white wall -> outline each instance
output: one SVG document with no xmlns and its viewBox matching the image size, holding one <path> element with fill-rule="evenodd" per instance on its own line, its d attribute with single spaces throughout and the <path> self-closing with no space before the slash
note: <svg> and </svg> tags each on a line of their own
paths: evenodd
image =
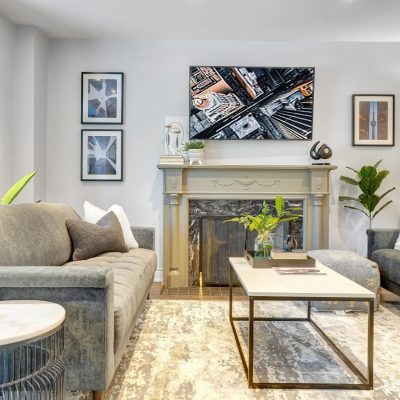
<svg viewBox="0 0 400 400">
<path fill-rule="evenodd" d="M 46 146 L 47 110 L 47 39 L 37 28 L 30 26 L 18 26 L 16 30 L 16 58 L 14 76 L 14 104 L 12 118 L 14 124 L 13 133 L 14 146 L 13 155 L 13 171 L 14 181 L 16 181 L 27 173 L 39 168 L 39 172 L 31 183 L 27 185 L 18 197 L 17 202 L 27 202 L 41 200 L 45 200 L 46 192 Z"/>
<path fill-rule="evenodd" d="M 157 252 L 161 255 L 162 189 L 162 173 L 155 168 L 163 149 L 163 123 L 165 115 L 186 115 L 188 111 L 188 65 L 316 66 L 314 140 L 320 140 L 330 145 L 334 152 L 332 163 L 340 167 L 332 173 L 330 248 L 352 248 L 364 254 L 366 241 L 365 229 L 367 224 L 361 214 L 344 211 L 337 201 L 338 195 L 344 190 L 338 179 L 348 165 L 356 167 L 384 158 L 383 166 L 392 172 L 384 187 L 399 183 L 399 148 L 364 148 L 351 146 L 352 124 L 351 95 L 356 93 L 399 94 L 400 80 L 400 44 L 360 43 L 335 43 L 195 41 L 122 41 L 52 40 L 49 49 L 47 171 L 47 200 L 68 203 L 81 213 L 83 200 L 89 200 L 105 208 L 115 201 L 124 205 L 132 224 L 156 227 Z M 80 75 L 81 71 L 120 71 L 126 74 L 125 96 L 124 153 L 124 183 L 80 183 Z M 279 163 L 283 164 L 310 163 L 308 153 L 311 142 L 241 142 L 209 142 L 206 149 L 207 161 L 226 163 Z M 385 211 L 373 224 L 377 227 L 395 227 L 399 225 L 400 188 L 391 196 L 397 203 Z"/>
<path fill-rule="evenodd" d="M 0 74 L 1 78 L 0 103 L 0 198 L 11 184 L 13 179 L 12 160 L 12 127 L 10 115 L 12 110 L 12 95 L 13 79 L 14 73 L 13 69 L 15 57 L 15 29 L 13 25 L 0 15 Z"/>
<path fill-rule="evenodd" d="M 34 169 L 39 169 L 39 173 L 34 177 L 34 201 L 46 200 L 47 165 L 47 84 L 48 74 L 47 68 L 48 62 L 47 58 L 48 44 L 48 40 L 46 36 L 42 34 L 39 30 L 35 29 L 34 36 L 34 125 Z"/>
<path fill-rule="evenodd" d="M 16 202 L 32 201 L 46 198 L 46 146 L 47 110 L 47 39 L 37 28 L 29 26 L 14 26 L 0 14 L 0 75 L 3 79 L 0 94 L 0 196 L 17 180 L 27 173 L 39 167 L 40 172 L 30 184 L 20 194 Z"/>
</svg>

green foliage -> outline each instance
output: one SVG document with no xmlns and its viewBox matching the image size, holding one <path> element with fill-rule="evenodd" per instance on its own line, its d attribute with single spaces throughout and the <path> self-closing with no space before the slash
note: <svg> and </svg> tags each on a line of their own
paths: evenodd
<svg viewBox="0 0 400 400">
<path fill-rule="evenodd" d="M 4 205 L 12 203 L 12 202 L 31 179 L 35 176 L 38 171 L 39 170 L 36 170 L 30 173 L 29 173 L 22 178 L 13 185 L 5 194 L 0 200 L 0 205 Z"/>
<path fill-rule="evenodd" d="M 339 201 L 351 201 L 359 204 L 362 208 L 346 205 L 343 207 L 356 210 L 365 214 L 369 219 L 371 228 L 372 221 L 383 209 L 393 202 L 391 199 L 376 210 L 381 201 L 384 197 L 395 189 L 394 187 L 386 191 L 381 195 L 377 195 L 376 193 L 380 187 L 383 180 L 390 174 L 388 170 L 377 171 L 382 159 L 374 165 L 363 166 L 359 171 L 349 167 L 345 167 L 352 171 L 357 175 L 356 179 L 344 176 L 340 176 L 340 180 L 354 186 L 358 186 L 362 193 L 357 197 L 343 196 L 339 196 Z"/>
<path fill-rule="evenodd" d="M 276 214 L 272 213 L 267 202 L 263 201 L 263 206 L 260 214 L 254 216 L 246 213 L 244 213 L 239 217 L 235 217 L 224 222 L 238 222 L 250 231 L 257 231 L 257 240 L 263 244 L 264 255 L 269 251 L 268 246 L 270 246 L 267 242 L 271 239 L 272 235 L 278 224 L 287 221 L 297 220 L 300 216 L 292 212 L 299 211 L 302 209 L 301 208 L 295 207 L 285 207 L 285 200 L 280 196 L 275 197 L 275 206 Z"/>
<path fill-rule="evenodd" d="M 184 146 L 185 151 L 187 151 L 191 149 L 201 149 L 205 147 L 204 143 L 201 141 L 190 141 L 185 143 Z"/>
</svg>

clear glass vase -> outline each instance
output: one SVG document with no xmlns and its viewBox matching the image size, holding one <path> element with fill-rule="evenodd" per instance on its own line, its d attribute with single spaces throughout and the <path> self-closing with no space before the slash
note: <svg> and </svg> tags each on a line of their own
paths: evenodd
<svg viewBox="0 0 400 400">
<path fill-rule="evenodd" d="M 255 254 L 255 258 L 272 258 L 272 253 L 274 246 L 274 238 L 272 233 L 268 234 L 258 235 L 255 240 L 255 248 L 254 246 Z"/>
</svg>

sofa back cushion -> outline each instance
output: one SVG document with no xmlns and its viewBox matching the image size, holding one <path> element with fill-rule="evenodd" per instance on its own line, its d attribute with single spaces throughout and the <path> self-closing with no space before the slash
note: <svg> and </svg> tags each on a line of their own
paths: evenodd
<svg viewBox="0 0 400 400">
<path fill-rule="evenodd" d="M 29 204 L 5 205 L 0 207 L 0 265 L 20 266 L 24 265 L 33 266 L 49 266 L 62 265 L 70 260 L 72 249 L 71 241 L 66 226 L 66 220 L 69 219 L 79 218 L 78 214 L 71 208 L 65 205 L 60 204 L 40 203 L 31 203 Z"/>
</svg>

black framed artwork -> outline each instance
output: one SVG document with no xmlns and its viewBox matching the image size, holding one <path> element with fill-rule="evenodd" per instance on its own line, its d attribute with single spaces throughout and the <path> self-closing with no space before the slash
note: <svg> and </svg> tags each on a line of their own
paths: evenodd
<svg viewBox="0 0 400 400">
<path fill-rule="evenodd" d="M 119 72 L 82 72 L 81 77 L 81 124 L 123 124 L 123 101 L 124 79 L 124 74 Z"/>
<path fill-rule="evenodd" d="M 195 140 L 311 140 L 313 131 L 315 67 L 221 66 L 190 66 L 189 71 L 190 91 L 189 112 L 189 139 Z"/>
<path fill-rule="evenodd" d="M 81 181 L 123 181 L 123 130 L 103 129 L 99 130 L 91 129 L 86 130 L 84 128 L 81 132 Z"/>
<path fill-rule="evenodd" d="M 394 119 L 395 99 L 395 95 L 375 95 L 357 94 L 353 96 L 353 146 L 394 146 L 394 128 L 395 124 Z"/>
</svg>

